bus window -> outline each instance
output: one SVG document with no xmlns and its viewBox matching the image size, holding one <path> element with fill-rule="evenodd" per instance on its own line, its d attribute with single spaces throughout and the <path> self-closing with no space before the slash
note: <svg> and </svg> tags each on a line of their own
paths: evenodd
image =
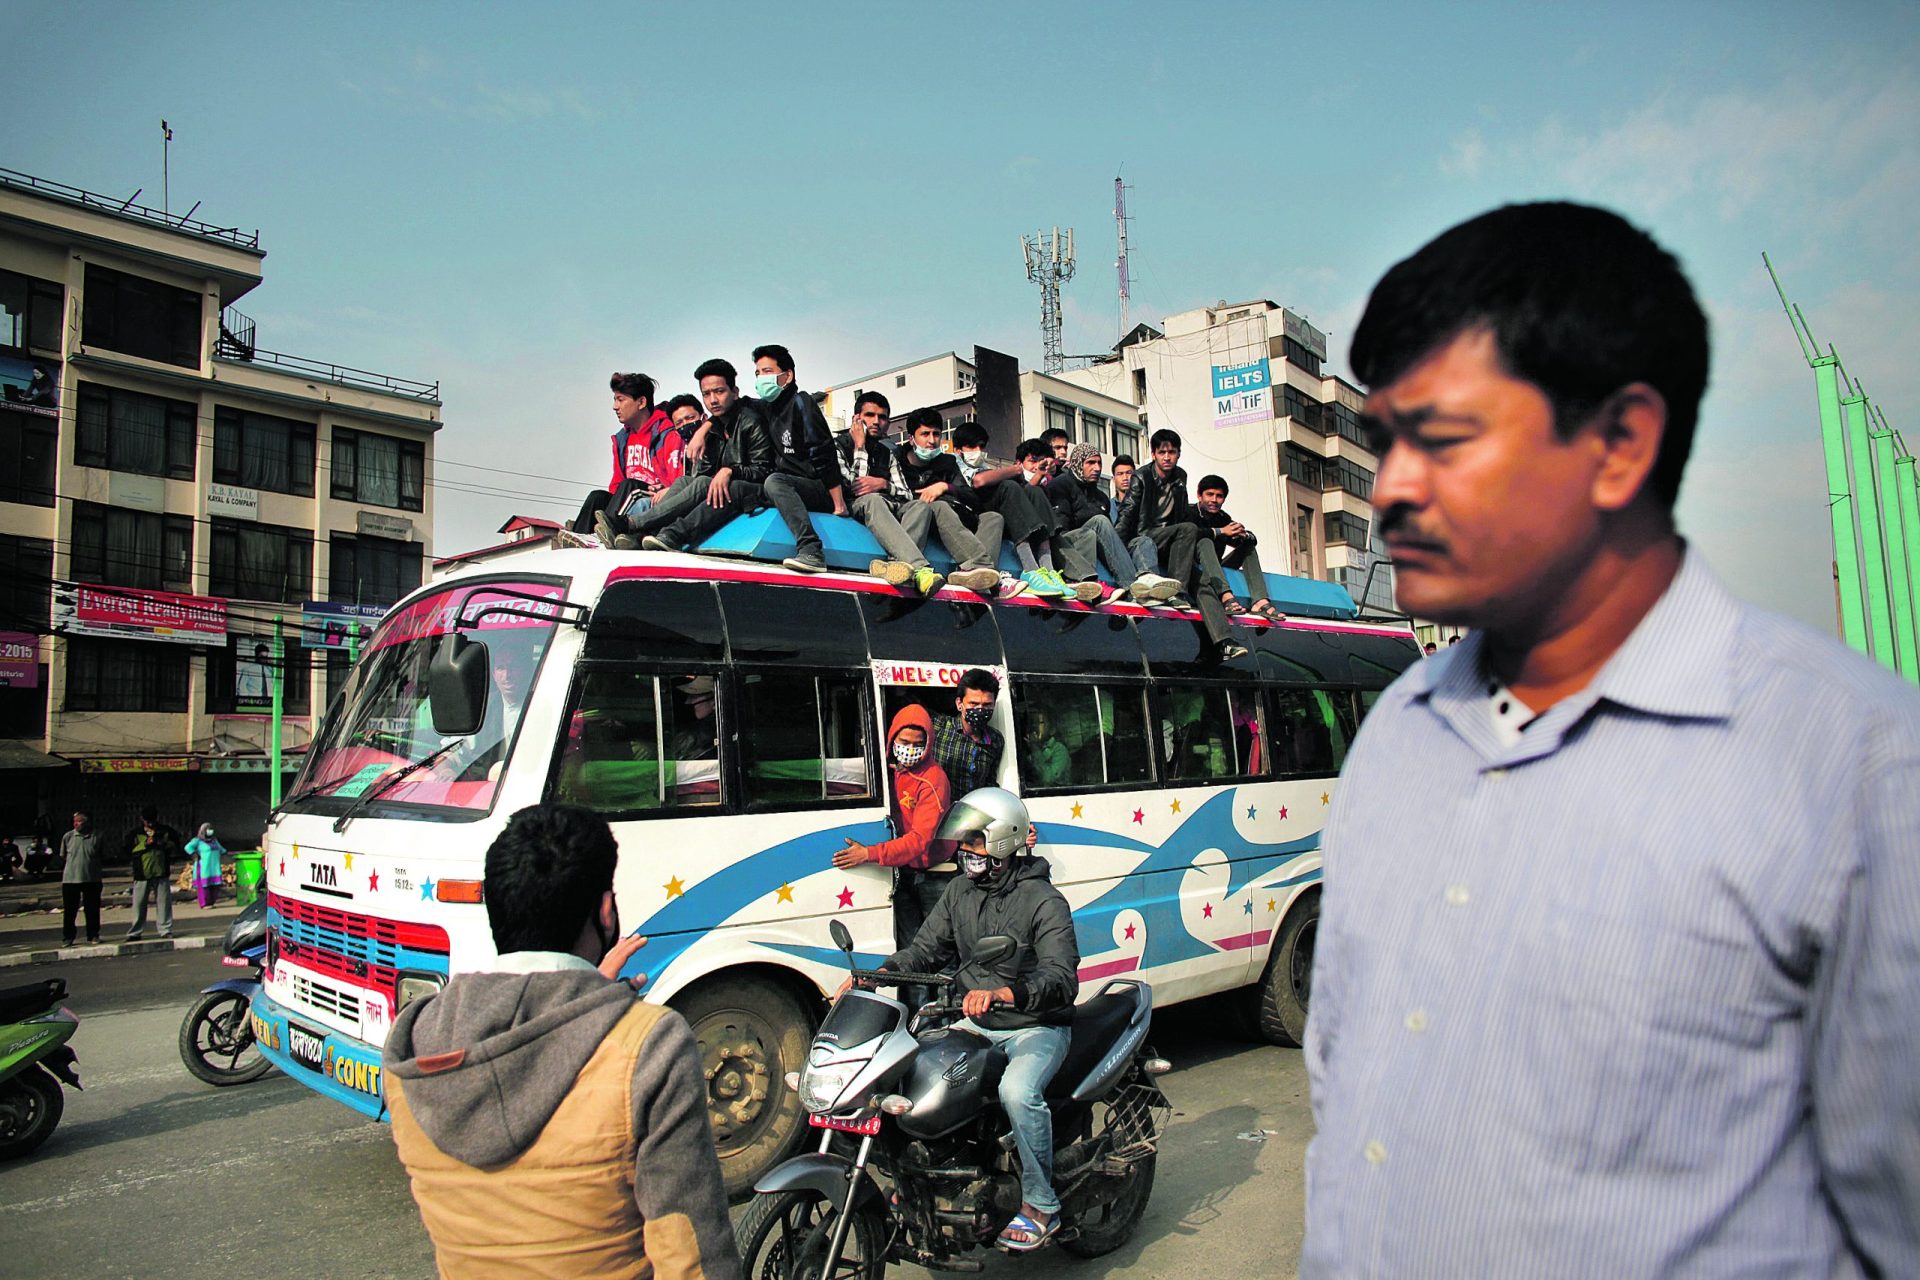
<svg viewBox="0 0 1920 1280">
<path fill-rule="evenodd" d="M 1363 689 L 1358 692 L 1358 719 L 1364 721 L 1365 716 L 1369 713 L 1385 691 L 1384 689 Z"/>
<path fill-rule="evenodd" d="M 1234 753 L 1238 776 L 1265 777 L 1271 770 L 1258 688 L 1252 687 L 1231 687 L 1227 690 L 1232 716 Z"/>
<path fill-rule="evenodd" d="M 753 808 L 784 808 L 836 800 L 870 799 L 873 795 L 868 764 L 867 680 L 861 675 L 777 670 L 743 672 L 738 679 L 739 744 L 746 805 Z"/>
<path fill-rule="evenodd" d="M 1080 789 L 1152 780 L 1152 768 L 1143 709 L 1144 690 L 1136 687 L 1047 682 L 1023 680 L 1015 682 L 1013 693 L 1020 774 L 1023 790 Z"/>
<path fill-rule="evenodd" d="M 718 804 L 721 799 L 714 715 L 714 679 L 710 676 L 661 676 L 638 672 L 601 670 L 586 674 L 572 715 L 556 784 L 556 798 L 610 815 L 631 814 L 667 808 Z"/>
<path fill-rule="evenodd" d="M 1107 782 L 1137 784 L 1150 782 L 1154 775 L 1144 686 L 1104 685 L 1096 687 L 1101 720 Z"/>
<path fill-rule="evenodd" d="M 949 601 L 872 594 L 859 597 L 859 604 L 865 619 L 871 654 L 876 659 L 910 658 L 961 667 L 996 667 L 1002 661 L 999 637 L 989 605 L 970 601 Z"/>
<path fill-rule="evenodd" d="M 1338 773 L 1356 727 L 1352 696 L 1349 690 L 1293 687 L 1271 689 L 1271 713 L 1267 722 L 1276 776 L 1330 776 Z"/>
<path fill-rule="evenodd" d="M 1171 781 L 1192 781 L 1231 777 L 1238 772 L 1235 756 L 1233 719 L 1227 689 L 1216 687 L 1173 686 L 1165 691 L 1165 714 L 1161 722 L 1161 746 L 1165 777 Z"/>
</svg>

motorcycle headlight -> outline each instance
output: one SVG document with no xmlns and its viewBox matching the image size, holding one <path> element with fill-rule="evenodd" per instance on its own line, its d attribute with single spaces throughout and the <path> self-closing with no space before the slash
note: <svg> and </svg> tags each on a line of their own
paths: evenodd
<svg viewBox="0 0 1920 1280">
<path fill-rule="evenodd" d="M 398 978 L 396 985 L 396 1013 L 414 1000 L 436 993 L 444 987 L 445 979 L 438 975 L 414 974 L 404 974 Z"/>
<path fill-rule="evenodd" d="M 809 1113 L 823 1113 L 830 1110 L 867 1061 L 862 1059 L 823 1065 L 808 1065 L 801 1074 L 800 1093 L 803 1106 Z"/>
</svg>

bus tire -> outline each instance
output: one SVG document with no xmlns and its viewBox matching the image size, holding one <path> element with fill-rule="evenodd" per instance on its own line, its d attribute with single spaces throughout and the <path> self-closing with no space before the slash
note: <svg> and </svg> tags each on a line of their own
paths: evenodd
<svg viewBox="0 0 1920 1280">
<path fill-rule="evenodd" d="M 1319 893 L 1304 894 L 1285 920 L 1260 980 L 1243 995 L 1243 1025 L 1253 1038 L 1284 1047 L 1298 1047 L 1304 1043 L 1311 990 L 1311 973 L 1319 916 Z"/>
<path fill-rule="evenodd" d="M 802 1068 L 811 1037 L 812 1020 L 794 995 L 776 982 L 748 977 L 721 977 L 697 986 L 670 1002 L 691 1025 L 708 1088 L 708 1110 L 729 1200 L 739 1203 L 752 1195 L 754 1183 L 787 1156 L 805 1134 L 805 1115 L 797 1093 L 785 1087 L 784 1075 Z"/>
</svg>

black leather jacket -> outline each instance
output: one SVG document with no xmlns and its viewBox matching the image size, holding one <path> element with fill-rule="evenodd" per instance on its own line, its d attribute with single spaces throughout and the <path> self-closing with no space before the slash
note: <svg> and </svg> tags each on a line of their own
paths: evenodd
<svg viewBox="0 0 1920 1280">
<path fill-rule="evenodd" d="M 1196 510 L 1188 499 L 1187 478 L 1184 469 L 1176 466 L 1163 483 L 1156 466 L 1149 464 L 1137 467 L 1126 499 L 1121 506 L 1116 528 L 1122 539 L 1129 540 L 1147 533 L 1163 524 L 1198 523 Z M 1173 496 L 1171 517 L 1164 522 L 1159 519 L 1158 510 L 1162 493 L 1171 489 Z"/>
<path fill-rule="evenodd" d="M 1097 487 L 1065 471 L 1052 477 L 1045 486 L 1045 491 L 1058 517 L 1062 530 L 1068 531 L 1080 529 L 1096 516 L 1107 515 L 1107 500 Z"/>
<path fill-rule="evenodd" d="M 776 456 L 774 441 L 761 402 L 743 398 L 738 400 L 730 413 L 714 420 L 714 429 L 725 433 L 715 462 L 715 452 L 710 446 L 702 462 L 702 474 L 710 474 L 722 465 L 732 470 L 732 479 L 761 484 L 775 470 Z"/>
</svg>

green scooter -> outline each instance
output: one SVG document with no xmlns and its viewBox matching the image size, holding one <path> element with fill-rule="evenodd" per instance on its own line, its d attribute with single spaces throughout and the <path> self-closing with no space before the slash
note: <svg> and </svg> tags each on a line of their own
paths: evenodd
<svg viewBox="0 0 1920 1280">
<path fill-rule="evenodd" d="M 80 1090 L 75 1053 L 67 1043 L 78 1028 L 78 1016 L 62 1006 L 68 992 L 64 979 L 50 979 L 0 990 L 0 1160 L 26 1155 L 42 1144 L 54 1131 L 65 1107 L 61 1084 Z"/>
</svg>

